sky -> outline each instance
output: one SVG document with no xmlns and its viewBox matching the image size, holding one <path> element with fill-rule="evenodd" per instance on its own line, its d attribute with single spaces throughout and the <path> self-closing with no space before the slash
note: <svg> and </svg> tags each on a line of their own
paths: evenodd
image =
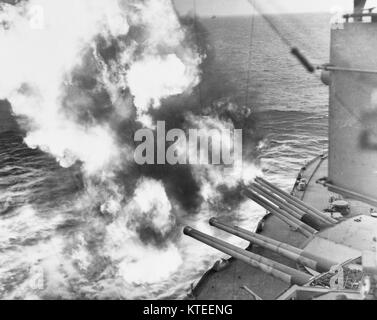
<svg viewBox="0 0 377 320">
<path fill-rule="evenodd" d="M 353 0 L 254 0 L 263 11 L 263 13 L 288 13 L 311 12 L 330 12 L 334 8 L 343 8 L 345 12 L 351 10 L 353 6 Z M 247 15 L 254 11 L 253 10 L 248 0 L 173 0 L 178 10 L 182 15 L 193 11 L 194 3 L 195 1 L 197 9 L 196 11 L 198 16 L 210 16 L 214 15 L 218 16 L 241 15 Z M 377 1 L 373 0 L 368 0 L 366 7 L 377 6 Z"/>
</svg>

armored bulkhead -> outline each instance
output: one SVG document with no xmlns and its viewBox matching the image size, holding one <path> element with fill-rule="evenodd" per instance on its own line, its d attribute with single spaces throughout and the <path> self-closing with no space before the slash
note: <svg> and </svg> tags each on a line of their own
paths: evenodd
<svg viewBox="0 0 377 320">
<path fill-rule="evenodd" d="M 330 74 L 329 139 L 329 165 L 327 185 L 329 190 L 367 202 L 373 205 L 377 205 L 377 54 L 377 14 L 371 9 L 364 9 L 365 1 L 355 1 L 355 9 L 353 14 L 347 14 L 343 16 L 343 20 L 333 24 L 331 32 L 331 41 L 330 64 L 325 68 Z"/>
</svg>

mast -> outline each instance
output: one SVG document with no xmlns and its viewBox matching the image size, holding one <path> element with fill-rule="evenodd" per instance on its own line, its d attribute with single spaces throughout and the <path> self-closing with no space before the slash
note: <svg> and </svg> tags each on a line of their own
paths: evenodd
<svg viewBox="0 0 377 320">
<path fill-rule="evenodd" d="M 363 12 L 366 2 L 366 0 L 354 0 L 354 12 L 355 14 L 359 14 Z"/>
</svg>

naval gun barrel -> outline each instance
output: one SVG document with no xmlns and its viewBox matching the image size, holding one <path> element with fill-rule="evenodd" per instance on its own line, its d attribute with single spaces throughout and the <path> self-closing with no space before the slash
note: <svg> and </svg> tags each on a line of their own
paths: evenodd
<svg viewBox="0 0 377 320">
<path fill-rule="evenodd" d="M 303 55 L 297 47 L 292 47 L 291 50 L 291 54 L 297 58 L 298 60 L 310 74 L 315 72 L 315 68 L 311 62 Z"/>
<path fill-rule="evenodd" d="M 306 284 L 311 280 L 311 276 L 305 273 L 287 266 L 274 261 L 255 254 L 246 250 L 237 247 L 228 243 L 205 234 L 189 227 L 184 228 L 184 234 L 189 236 L 218 250 L 250 265 L 263 271 L 264 272 L 292 285 L 296 284 L 301 286 Z"/>
<path fill-rule="evenodd" d="M 326 215 L 320 211 L 308 205 L 304 202 L 296 198 L 284 191 L 278 188 L 272 184 L 262 178 L 258 177 L 257 176 L 256 181 L 256 182 L 261 183 L 260 184 L 274 192 L 281 197 L 291 204 L 296 206 L 298 208 L 306 212 L 314 214 L 315 216 L 324 222 L 328 224 L 334 224 L 338 223 L 338 221 Z"/>
<path fill-rule="evenodd" d="M 284 222 L 301 232 L 305 236 L 310 238 L 317 231 L 296 218 L 281 210 L 280 208 L 274 207 L 259 195 L 253 191 L 248 189 L 244 189 L 243 193 L 249 198 L 257 203 Z"/>
<path fill-rule="evenodd" d="M 268 189 L 258 184 L 253 184 L 247 187 L 257 192 L 267 199 L 281 208 L 296 218 L 318 231 L 330 225 L 327 223 L 325 224 L 312 213 L 309 213 L 300 209 L 284 200 L 280 197 L 275 194 L 277 193 L 272 192 Z"/>
<path fill-rule="evenodd" d="M 282 202 L 277 199 L 277 197 L 266 191 L 262 189 L 257 185 L 255 184 L 253 184 L 248 186 L 248 189 L 250 189 L 259 194 L 265 198 L 273 204 L 281 209 L 285 210 L 288 213 L 292 216 L 300 220 L 301 220 L 302 216 L 302 213 L 300 214 L 293 210 L 283 205 Z"/>
<path fill-rule="evenodd" d="M 232 226 L 225 223 L 221 222 L 215 218 L 211 218 L 209 222 L 210 225 L 219 229 L 227 232 L 248 241 L 261 247 L 271 251 L 279 254 L 297 263 L 299 263 L 313 270 L 315 270 L 321 273 L 329 271 L 331 267 L 337 264 L 324 258 L 308 254 L 303 250 L 295 247 L 264 236 L 259 234 L 253 233 L 249 231 L 236 226 Z"/>
</svg>

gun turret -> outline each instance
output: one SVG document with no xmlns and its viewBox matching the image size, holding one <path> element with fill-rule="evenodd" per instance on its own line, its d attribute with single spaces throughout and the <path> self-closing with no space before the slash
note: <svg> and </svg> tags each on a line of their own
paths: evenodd
<svg viewBox="0 0 377 320">
<path fill-rule="evenodd" d="M 189 236 L 218 250 L 233 257 L 246 263 L 251 266 L 259 269 L 266 273 L 275 277 L 289 284 L 305 285 L 311 280 L 312 276 L 303 272 L 292 268 L 272 260 L 253 253 L 249 251 L 245 250 L 221 240 L 205 234 L 190 227 L 186 227 L 184 230 L 184 234 Z"/>
<path fill-rule="evenodd" d="M 246 240 L 252 243 L 271 251 L 281 255 L 295 262 L 322 273 L 330 270 L 334 266 L 338 263 L 311 254 L 303 250 L 287 244 L 246 230 L 236 226 L 231 226 L 219 221 L 218 219 L 212 218 L 209 222 L 210 225 Z"/>
</svg>

